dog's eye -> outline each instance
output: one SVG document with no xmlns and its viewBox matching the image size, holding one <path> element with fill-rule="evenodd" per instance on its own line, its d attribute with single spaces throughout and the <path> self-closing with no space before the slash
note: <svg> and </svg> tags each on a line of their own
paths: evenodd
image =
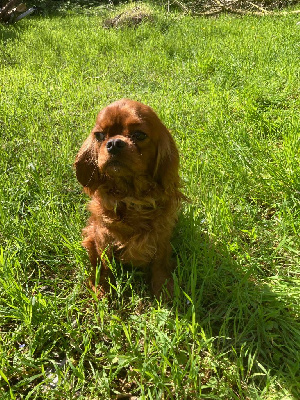
<svg viewBox="0 0 300 400">
<path fill-rule="evenodd" d="M 133 133 L 132 134 L 131 136 L 133 140 L 140 141 L 144 140 L 148 137 L 147 136 L 144 132 L 138 131 L 137 131 Z"/>
<path fill-rule="evenodd" d="M 97 141 L 103 141 L 105 137 L 105 134 L 102 132 L 94 132 L 95 137 Z"/>
</svg>

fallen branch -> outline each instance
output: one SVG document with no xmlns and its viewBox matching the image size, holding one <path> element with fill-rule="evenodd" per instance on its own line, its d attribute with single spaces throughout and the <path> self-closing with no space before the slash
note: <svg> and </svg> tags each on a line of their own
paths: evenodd
<svg viewBox="0 0 300 400">
<path fill-rule="evenodd" d="M 300 14 L 300 10 L 294 10 L 292 11 L 284 12 L 280 12 L 274 13 L 277 15 L 285 15 L 296 14 Z"/>
<path fill-rule="evenodd" d="M 241 15 L 245 15 L 264 16 L 285 16 L 293 14 L 300 14 L 300 10 L 297 10 L 285 12 L 278 12 L 268 11 L 264 12 L 252 11 L 247 11 L 239 9 L 234 10 L 234 9 L 230 11 L 228 9 L 228 12 L 235 13 Z"/>
<path fill-rule="evenodd" d="M 209 11 L 199 12 L 195 12 L 191 14 L 198 16 L 203 16 L 208 17 L 218 15 L 222 13 L 228 13 L 242 15 L 264 16 L 285 16 L 295 14 L 300 14 L 300 10 L 286 11 L 270 11 L 263 9 L 262 10 L 264 11 L 260 11 L 242 10 L 240 9 L 227 6 L 220 6 L 217 8 L 213 9 Z"/>
<path fill-rule="evenodd" d="M 179 7 L 184 13 L 196 16 L 203 16 L 207 17 L 214 16 L 224 13 L 228 13 L 242 15 L 264 16 L 268 15 L 277 16 L 295 14 L 300 14 L 300 10 L 286 11 L 279 11 L 274 8 L 278 6 L 278 0 L 274 0 L 264 6 L 256 4 L 255 0 L 208 0 L 199 4 L 199 0 L 190 1 L 187 6 L 182 0 L 168 0 L 168 12 L 170 8 L 170 4 L 173 4 Z"/>
<path fill-rule="evenodd" d="M 1 20 L 5 21 L 7 16 L 9 19 L 9 15 L 11 11 L 15 6 L 17 2 L 17 0 L 11 0 L 5 5 L 4 6 L 0 11 L 0 22 Z"/>
<path fill-rule="evenodd" d="M 1 8 L 0 9 L 0 22 L 9 23 L 14 23 L 27 16 L 34 12 L 35 8 L 33 7 L 27 10 L 27 8 L 25 4 L 20 2 L 19 0 L 10 0 Z"/>
</svg>

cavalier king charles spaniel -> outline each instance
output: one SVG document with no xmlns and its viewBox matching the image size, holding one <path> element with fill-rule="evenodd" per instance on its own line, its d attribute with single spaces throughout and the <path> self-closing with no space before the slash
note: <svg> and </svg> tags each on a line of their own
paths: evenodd
<svg viewBox="0 0 300 400">
<path fill-rule="evenodd" d="M 151 278 L 151 290 L 158 299 L 163 293 L 171 298 L 173 291 L 173 287 L 170 237 L 177 219 L 177 212 L 184 195 L 179 191 L 180 181 L 178 173 L 179 161 L 178 151 L 171 134 L 151 108 L 139 102 L 127 99 L 122 99 L 107 106 L 98 114 L 95 125 L 90 134 L 81 147 L 75 161 L 76 175 L 84 190 L 91 198 L 89 205 L 90 217 L 87 225 L 83 231 L 83 245 L 87 250 L 93 269 L 90 279 L 90 285 L 100 297 L 109 291 L 108 281 L 111 276 L 108 260 L 114 258 L 122 263 L 149 270 Z M 100 265 L 100 280 L 95 282 L 96 272 Z"/>
</svg>

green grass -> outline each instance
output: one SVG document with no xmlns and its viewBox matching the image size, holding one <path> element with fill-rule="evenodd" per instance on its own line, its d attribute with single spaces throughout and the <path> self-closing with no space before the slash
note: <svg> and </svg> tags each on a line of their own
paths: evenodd
<svg viewBox="0 0 300 400">
<path fill-rule="evenodd" d="M 97 12 L 67 13 L 62 16 L 26 18 L 14 26 L 0 26 L 0 200 L 0 395 L 1 399 L 113 399 L 129 393 L 142 399 L 298 399 L 300 395 L 299 373 L 300 351 L 299 299 L 300 151 L 300 29 L 297 15 L 286 17 L 197 19 L 155 11 L 155 20 L 135 28 L 102 29 L 102 20 L 108 14 L 96 8 Z M 80 245 L 82 229 L 87 218 L 86 198 L 76 180 L 72 164 L 79 148 L 92 127 L 98 110 L 112 101 L 122 97 L 134 98 L 152 106 L 173 133 L 181 153 L 181 173 L 185 192 L 192 201 L 183 206 L 173 240 L 176 262 L 174 303 L 167 307 L 154 301 L 140 273 L 122 270 L 112 265 L 117 281 L 111 300 L 95 301 L 85 284 L 89 264 L 85 251 Z"/>
</svg>

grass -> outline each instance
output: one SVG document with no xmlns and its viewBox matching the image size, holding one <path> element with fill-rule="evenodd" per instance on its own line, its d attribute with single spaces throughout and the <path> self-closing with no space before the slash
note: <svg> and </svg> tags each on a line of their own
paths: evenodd
<svg viewBox="0 0 300 400">
<path fill-rule="evenodd" d="M 0 26 L 0 129 L 1 133 L 0 182 L 0 248 L 0 399 L 115 399 L 126 394 L 146 399 L 296 399 L 300 397 L 299 374 L 300 326 L 299 322 L 300 174 L 299 160 L 300 104 L 300 29 L 297 15 L 284 17 L 195 19 L 155 10 L 155 22 L 148 22 L 136 28 L 104 29 L 101 23 L 108 13 L 99 8 L 91 12 L 67 12 L 62 16 L 26 18 L 14 26 Z M 168 307 L 154 301 L 140 273 L 112 266 L 118 284 L 112 288 L 113 300 L 96 301 L 85 285 L 89 262 L 81 244 L 81 231 L 87 218 L 86 199 L 76 179 L 72 165 L 77 151 L 93 125 L 98 109 L 121 97 L 135 98 L 152 106 L 173 133 L 181 153 L 181 174 L 185 192 L 192 201 L 183 206 L 173 240 L 174 253 L 177 258 L 174 303 Z"/>
</svg>

